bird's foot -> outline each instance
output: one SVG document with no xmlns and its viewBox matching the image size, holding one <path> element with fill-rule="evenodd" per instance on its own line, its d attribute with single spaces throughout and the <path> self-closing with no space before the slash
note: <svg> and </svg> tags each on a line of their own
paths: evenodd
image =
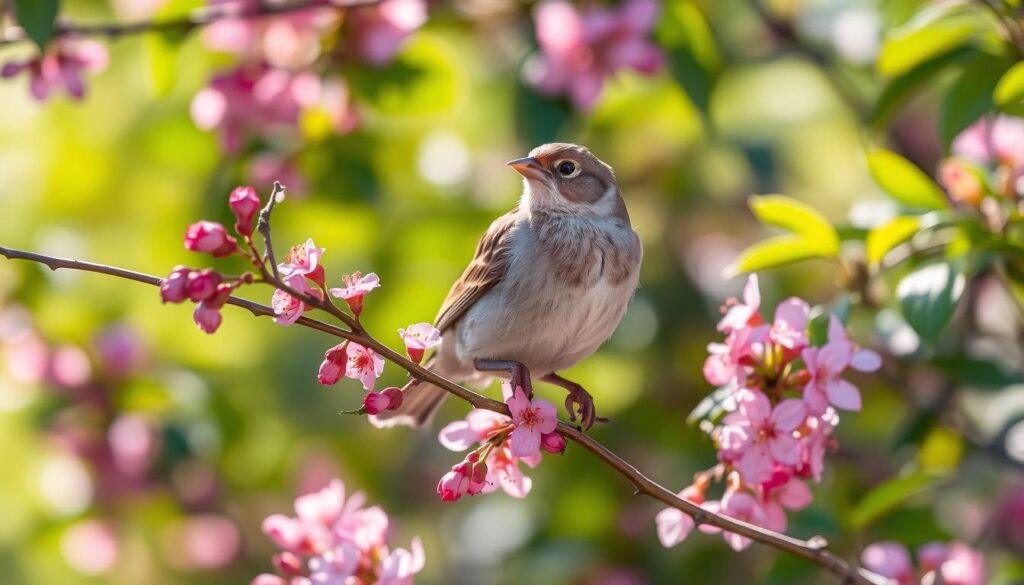
<svg viewBox="0 0 1024 585">
<path fill-rule="evenodd" d="M 507 372 L 510 376 L 510 381 L 511 391 L 514 393 L 517 388 L 522 388 L 527 397 L 532 399 L 533 395 L 533 391 L 530 373 L 527 367 L 523 364 L 519 362 L 510 360 L 496 360 L 476 359 L 473 366 L 479 371 L 502 371 Z"/>
<path fill-rule="evenodd" d="M 588 392 L 579 384 L 573 383 L 567 389 L 569 392 L 565 401 L 565 407 L 570 421 L 575 422 L 578 414 L 581 427 L 585 431 L 590 429 L 595 422 L 605 423 L 610 422 L 608 418 L 596 416 L 596 412 L 592 395 Z"/>
</svg>

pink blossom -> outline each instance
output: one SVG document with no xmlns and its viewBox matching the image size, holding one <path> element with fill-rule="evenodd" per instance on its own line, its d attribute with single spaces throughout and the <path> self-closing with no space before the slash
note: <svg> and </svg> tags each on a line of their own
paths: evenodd
<svg viewBox="0 0 1024 585">
<path fill-rule="evenodd" d="M 240 235 L 250 236 L 253 232 L 253 221 L 260 207 L 261 203 L 259 198 L 254 188 L 250 186 L 239 186 L 232 190 L 229 196 L 229 206 L 236 217 L 235 229 Z"/>
<path fill-rule="evenodd" d="M 684 541 L 693 529 L 695 524 L 691 516 L 676 508 L 669 507 L 662 510 L 658 513 L 655 519 L 659 541 L 666 548 L 672 547 Z M 690 485 L 678 494 L 680 498 L 691 502 L 700 506 L 704 501 L 704 493 L 695 485 Z"/>
<path fill-rule="evenodd" d="M 167 277 L 162 282 L 160 286 L 161 301 L 165 303 L 169 302 L 174 303 L 180 303 L 187 299 L 186 287 L 191 269 L 180 265 L 175 267 Z"/>
<path fill-rule="evenodd" d="M 848 367 L 864 372 L 877 370 L 881 364 L 879 356 L 871 350 L 859 350 L 847 338 L 844 327 L 834 315 L 831 318 L 827 343 L 820 348 L 807 348 L 803 350 L 802 356 L 811 379 L 805 387 L 804 398 L 811 414 L 822 414 L 829 403 L 844 410 L 858 411 L 861 407 L 861 398 L 859 390 L 854 385 L 840 377 Z"/>
<path fill-rule="evenodd" d="M 368 64 L 379 67 L 391 62 L 398 53 L 409 36 L 423 25 L 427 19 L 427 3 L 423 0 L 384 0 L 381 4 L 353 9 L 348 13 L 349 22 L 346 31 L 350 42 L 349 47 L 353 54 Z"/>
<path fill-rule="evenodd" d="M 737 393 L 738 410 L 726 417 L 720 454 L 726 461 L 734 463 L 745 481 L 752 484 L 762 483 L 770 478 L 776 464 L 792 466 L 799 462 L 798 441 L 793 432 L 802 425 L 807 415 L 806 407 L 801 401 L 793 399 L 783 400 L 773 408 L 767 397 L 761 391 L 745 389 Z"/>
<path fill-rule="evenodd" d="M 979 120 L 962 132 L 952 143 L 952 154 L 980 164 L 994 163 L 1016 169 L 1024 167 L 1024 118 L 1002 115 L 990 120 L 986 117 Z"/>
<path fill-rule="evenodd" d="M 348 361 L 347 350 L 347 342 L 342 342 L 326 351 L 324 360 L 320 366 L 318 373 L 318 380 L 320 384 L 327 385 L 331 385 L 336 384 L 346 370 Z"/>
<path fill-rule="evenodd" d="M 917 552 L 917 557 L 921 568 L 923 572 L 930 572 L 940 567 L 949 557 L 951 549 L 949 544 L 935 541 L 922 545 Z"/>
<path fill-rule="evenodd" d="M 762 324 L 763 320 L 759 312 L 761 301 L 761 297 L 759 289 L 759 280 L 757 274 L 750 274 L 743 290 L 743 302 L 727 301 L 728 308 L 726 313 L 717 325 L 718 330 L 726 333 Z"/>
<path fill-rule="evenodd" d="M 867 569 L 884 577 L 894 580 L 901 585 L 912 583 L 914 573 L 914 569 L 910 555 L 905 546 L 897 542 L 889 541 L 885 541 L 871 544 L 861 552 L 861 562 Z"/>
<path fill-rule="evenodd" d="M 789 472 L 776 469 L 770 481 L 761 485 L 762 496 L 761 501 L 765 516 L 766 522 L 765 526 L 778 532 L 785 532 L 787 525 L 785 510 L 797 511 L 806 507 L 813 499 L 813 495 L 806 483 L 794 477 Z"/>
<path fill-rule="evenodd" d="M 838 424 L 839 418 L 835 410 L 829 406 L 820 417 L 808 416 L 805 422 L 805 434 L 800 443 L 800 463 L 795 469 L 801 477 L 811 477 L 820 482 L 824 467 L 824 458 L 828 449 L 834 442 L 831 436 L 834 429 Z"/>
<path fill-rule="evenodd" d="M 593 5 L 587 6 L 581 13 L 571 4 L 562 0 L 545 0 L 535 8 L 536 35 L 543 55 L 529 63 L 526 73 L 528 80 L 542 92 L 553 95 L 566 93 L 574 107 L 580 110 L 589 110 L 599 95 L 607 79 L 624 67 L 648 74 L 660 68 L 664 58 L 659 48 L 647 38 L 659 12 L 656 0 L 627 0 L 615 8 Z"/>
<path fill-rule="evenodd" d="M 551 432 L 543 435 L 541 439 L 541 448 L 545 451 L 552 454 L 559 454 L 563 453 L 566 447 L 566 440 L 558 432 Z"/>
<path fill-rule="evenodd" d="M 439 432 L 439 441 L 444 447 L 457 452 L 464 451 L 474 444 L 485 441 L 495 432 L 510 425 L 511 421 L 507 416 L 486 409 L 474 409 L 469 412 L 464 420 L 458 420 L 448 424 Z"/>
<path fill-rule="evenodd" d="M 333 288 L 329 291 L 331 295 L 337 298 L 341 298 L 346 301 L 354 315 L 359 316 L 362 312 L 364 296 L 380 286 L 379 277 L 374 273 L 369 273 L 364 276 L 359 272 L 355 272 L 351 275 L 344 275 L 342 279 L 344 286 L 339 288 Z"/>
<path fill-rule="evenodd" d="M 350 577 L 354 575 L 360 564 L 360 555 L 356 547 L 351 541 L 341 541 L 338 545 L 310 558 L 308 564 L 310 572 L 309 578 L 313 585 L 345 585 Z"/>
<path fill-rule="evenodd" d="M 372 350 L 354 342 L 350 342 L 348 350 L 348 362 L 345 374 L 347 378 L 359 379 L 366 390 L 372 390 L 378 377 L 382 374 L 384 366 L 384 358 Z"/>
<path fill-rule="evenodd" d="M 810 309 L 807 303 L 801 299 L 794 297 L 781 302 L 776 308 L 775 319 L 768 333 L 768 338 L 774 343 L 790 351 L 798 352 L 808 344 L 807 328 Z"/>
<path fill-rule="evenodd" d="M 761 326 L 753 328 L 743 328 L 730 331 L 726 338 L 725 343 L 710 343 L 707 347 L 709 354 L 703 367 L 703 373 L 707 381 L 712 384 L 718 386 L 734 383 L 739 386 L 744 385 L 747 377 L 747 368 L 753 364 L 752 353 L 756 344 L 761 344 L 767 333 L 767 327 Z"/>
<path fill-rule="evenodd" d="M 45 101 L 52 92 L 63 88 L 73 99 L 81 99 L 85 93 L 85 88 L 82 78 L 85 72 L 97 73 L 106 69 L 109 56 L 106 48 L 101 44 L 91 40 L 75 39 L 58 39 L 52 42 L 45 53 L 21 62 L 12 61 L 5 64 L 0 69 L 0 77 L 9 78 L 26 71 L 30 78 L 30 92 L 38 101 Z"/>
<path fill-rule="evenodd" d="M 949 585 L 986 585 L 986 574 L 984 564 L 984 559 L 981 553 L 960 542 L 955 542 L 950 546 L 948 558 L 941 565 L 939 569 L 945 583 Z"/>
<path fill-rule="evenodd" d="M 731 487 L 725 493 L 720 502 L 708 502 L 703 506 L 710 511 L 732 517 L 756 525 L 763 526 L 767 525 L 767 518 L 762 505 L 750 494 Z M 723 536 L 729 547 L 736 551 L 740 551 L 748 547 L 751 542 L 749 538 L 733 533 L 725 532 Z M 719 533 L 721 529 L 707 525 L 702 525 L 698 528 L 703 532 L 710 533 Z"/>
<path fill-rule="evenodd" d="M 939 165 L 938 176 L 939 182 L 945 189 L 952 200 L 958 203 L 974 206 L 979 205 L 985 193 L 985 188 L 979 170 L 957 159 L 946 159 Z"/>
<path fill-rule="evenodd" d="M 386 411 L 396 409 L 402 404 L 404 397 L 401 389 L 394 387 L 390 387 L 380 392 L 369 392 L 364 399 L 363 407 L 368 414 L 372 415 L 376 415 Z"/>
<path fill-rule="evenodd" d="M 288 551 L 283 551 L 273 556 L 272 560 L 275 567 L 280 572 L 288 576 L 301 576 L 305 574 L 306 570 L 302 560 L 298 555 Z"/>
<path fill-rule="evenodd" d="M 288 196 L 292 198 L 301 197 L 307 190 L 306 180 L 301 171 L 297 166 L 296 155 L 269 151 L 262 151 L 251 157 L 245 171 L 247 179 L 258 184 L 270 184 L 274 181 L 278 181 L 287 187 Z"/>
<path fill-rule="evenodd" d="M 522 388 L 516 388 L 514 394 L 507 402 L 512 418 L 513 430 L 510 436 L 510 445 L 511 453 L 518 457 L 529 457 L 539 454 L 542 435 L 553 432 L 557 425 L 557 411 L 553 404 L 545 400 L 538 398 L 528 399 Z"/>
<path fill-rule="evenodd" d="M 439 330 L 429 323 L 418 323 L 410 326 L 408 329 L 399 329 L 398 331 L 406 347 L 407 353 L 412 361 L 418 364 L 421 362 L 425 351 L 439 345 L 442 341 L 441 335 Z"/>
<path fill-rule="evenodd" d="M 298 69 L 311 65 L 320 54 L 321 36 L 334 28 L 339 20 L 337 11 L 326 8 L 313 7 L 309 9 L 273 16 L 264 16 L 256 18 L 231 18 L 218 20 L 207 26 L 202 37 L 205 45 L 212 50 L 227 52 L 258 61 L 265 60 L 275 67 L 287 69 Z M 229 5 L 239 13 L 254 14 L 260 12 L 261 4 L 259 0 L 209 0 L 210 5 Z"/>
<path fill-rule="evenodd" d="M 211 297 L 217 293 L 218 288 L 223 280 L 222 276 L 217 272 L 211 269 L 202 269 L 189 272 L 186 285 L 186 294 L 189 299 L 194 302 L 202 301 Z"/>
<path fill-rule="evenodd" d="M 208 298 L 201 301 L 196 307 L 193 313 L 193 320 L 201 330 L 209 334 L 214 333 L 219 327 L 222 321 L 220 310 L 229 298 L 233 289 L 230 284 L 225 283 L 218 286 L 216 294 Z"/>
<path fill-rule="evenodd" d="M 412 585 L 414 575 L 422 570 L 425 565 L 425 555 L 422 543 L 419 537 L 414 537 L 411 542 L 410 550 L 398 548 L 385 554 L 381 562 L 381 568 L 378 585 Z"/>
<path fill-rule="evenodd" d="M 500 487 L 506 494 L 516 498 L 526 498 L 532 487 L 532 480 L 524 475 L 518 464 L 521 462 L 532 468 L 537 466 L 540 462 L 541 458 L 539 451 L 531 456 L 523 457 L 516 456 L 511 452 L 507 441 L 502 447 L 493 449 L 487 457 L 486 462 L 488 471 L 482 493 L 491 493 Z"/>
<path fill-rule="evenodd" d="M 316 247 L 311 237 L 302 245 L 297 245 L 292 247 L 284 262 L 279 265 L 279 272 L 284 279 L 297 275 L 305 276 L 322 287 L 324 282 L 324 269 L 320 262 L 325 249 Z"/>
<path fill-rule="evenodd" d="M 304 302 L 281 289 L 274 291 L 271 304 L 275 312 L 274 321 L 283 326 L 288 326 L 294 323 L 308 308 Z M 289 277 L 284 282 L 297 292 L 302 293 L 318 298 L 322 298 L 322 292 L 312 289 L 304 276 L 297 274 Z"/>
<path fill-rule="evenodd" d="M 316 105 L 320 95 L 320 79 L 313 74 L 306 72 L 294 73 L 260 65 L 256 66 L 246 66 L 215 76 L 207 87 L 196 94 L 191 103 L 190 110 L 194 123 L 202 130 L 220 129 L 222 146 L 229 153 L 239 152 L 248 137 L 270 137 L 284 128 L 294 128 L 298 122 L 301 108 Z"/>
<path fill-rule="evenodd" d="M 237 248 L 235 239 L 228 235 L 224 226 L 219 223 L 202 220 L 191 224 L 187 229 L 184 240 L 186 249 L 197 252 L 209 253 L 216 257 L 226 256 L 234 252 Z"/>
</svg>

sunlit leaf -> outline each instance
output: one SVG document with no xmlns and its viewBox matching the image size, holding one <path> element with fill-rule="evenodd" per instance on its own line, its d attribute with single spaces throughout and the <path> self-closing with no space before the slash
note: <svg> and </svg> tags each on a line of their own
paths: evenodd
<svg viewBox="0 0 1024 585">
<path fill-rule="evenodd" d="M 875 227 L 869 231 L 865 241 L 866 258 L 869 264 L 873 266 L 881 262 L 885 255 L 896 246 L 913 236 L 921 228 L 921 218 L 917 216 L 897 216 L 885 223 Z"/>
<path fill-rule="evenodd" d="M 934 342 L 946 328 L 955 310 L 965 285 L 965 277 L 959 263 L 943 262 L 936 262 L 921 267 L 902 278 L 895 291 L 905 320 L 923 339 Z"/>
<path fill-rule="evenodd" d="M 762 195 L 751 197 L 748 202 L 753 213 L 763 222 L 798 234 L 813 242 L 819 252 L 826 255 L 834 255 L 838 253 L 840 242 L 838 234 L 830 222 L 815 209 L 796 199 L 783 195 Z"/>
<path fill-rule="evenodd" d="M 997 105 L 1003 108 L 1024 103 L 1024 62 L 1020 62 L 1009 69 L 1000 79 L 995 88 L 993 97 Z"/>
<path fill-rule="evenodd" d="M 948 203 L 939 187 L 922 171 L 912 163 L 895 153 L 887 150 L 876 150 L 868 154 L 868 165 L 875 182 L 892 197 L 901 203 L 910 207 L 931 210 L 948 207 Z"/>
<path fill-rule="evenodd" d="M 877 66 L 880 73 L 892 77 L 903 74 L 932 58 L 950 51 L 967 43 L 977 30 L 974 23 L 960 22 L 936 21 L 929 25 L 921 27 L 899 36 L 886 40 L 879 55 Z"/>
<path fill-rule="evenodd" d="M 866 493 L 855 506 L 850 515 L 851 524 L 855 530 L 861 530 L 891 510 L 913 497 L 929 490 L 941 476 L 920 473 L 916 473 L 905 477 L 893 479 L 879 484 Z"/>
<path fill-rule="evenodd" d="M 935 426 L 929 432 L 920 446 L 918 453 L 918 461 L 922 469 L 938 471 L 954 469 L 959 463 L 963 453 L 963 441 L 960 436 L 947 428 L 942 426 Z"/>
<path fill-rule="evenodd" d="M 55 29 L 55 23 L 59 10 L 59 0 L 14 0 L 14 13 L 19 25 L 23 28 L 27 36 L 38 45 L 43 50 L 53 36 Z"/>
<path fill-rule="evenodd" d="M 997 84 L 1009 65 L 1009 60 L 985 55 L 980 55 L 968 62 L 962 75 L 953 85 L 943 101 L 940 118 L 940 135 L 943 145 L 948 147 L 958 134 L 987 113 L 994 109 L 993 94 Z"/>
<path fill-rule="evenodd" d="M 795 235 L 780 235 L 759 242 L 745 249 L 739 256 L 736 261 L 725 269 L 724 273 L 728 276 L 784 266 L 803 260 L 815 258 L 827 258 L 833 256 L 834 252 L 830 247 L 824 250 L 816 246 L 816 243 L 804 237 Z"/>
<path fill-rule="evenodd" d="M 673 75 L 693 102 L 702 111 L 706 113 L 712 89 L 720 68 L 721 59 L 711 30 L 704 16 L 694 4 L 687 0 L 670 0 L 663 5 L 662 16 L 655 32 L 656 40 L 667 50 Z"/>
</svg>

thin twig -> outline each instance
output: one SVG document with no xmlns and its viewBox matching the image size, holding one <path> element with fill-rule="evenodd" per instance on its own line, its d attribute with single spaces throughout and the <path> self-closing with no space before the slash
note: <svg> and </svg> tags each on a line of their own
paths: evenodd
<svg viewBox="0 0 1024 585">
<path fill-rule="evenodd" d="M 349 8 L 379 4 L 380 0 L 331 0 L 327 2 L 320 0 L 301 0 L 284 4 L 271 4 L 264 1 L 253 7 L 251 3 L 231 2 L 216 4 L 196 9 L 181 17 L 162 19 L 150 19 L 127 23 L 82 23 L 58 21 L 53 38 L 69 36 L 79 37 L 96 36 L 114 39 L 127 36 L 155 32 L 186 32 L 222 20 L 259 18 L 290 13 L 315 8 Z M 0 46 L 16 44 L 29 40 L 24 30 L 20 27 L 10 27 L 0 35 Z"/>
<path fill-rule="evenodd" d="M 592 454 L 632 484 L 636 494 L 648 496 L 692 516 L 698 524 L 707 524 L 751 539 L 818 564 L 848 583 L 863 585 L 883 585 L 887 580 L 866 570 L 859 568 L 827 551 L 824 539 L 817 537 L 805 541 L 725 516 L 716 514 L 681 498 L 643 474 L 632 465 L 577 428 L 560 420 L 557 431 Z M 505 404 L 481 395 L 418 365 L 364 332 L 353 332 L 302 316 L 295 323 L 361 344 L 374 350 L 409 373 L 413 378 L 429 382 L 459 397 L 475 407 L 493 411 L 508 415 L 509 411 Z M 164 282 L 158 277 L 121 268 L 0 247 L 0 255 L 10 259 L 26 260 L 44 264 L 52 270 L 67 269 L 94 272 L 157 286 Z M 270 307 L 232 296 L 227 303 L 249 310 L 255 316 L 275 316 L 274 310 Z"/>
<path fill-rule="evenodd" d="M 280 277 L 273 249 L 270 228 L 270 216 L 279 198 L 283 198 L 285 191 L 284 186 L 278 181 L 274 181 L 273 185 L 272 192 L 266 204 L 259 214 L 257 226 L 257 230 L 261 235 L 264 241 L 265 248 L 264 257 L 264 262 L 269 261 L 274 278 L 279 280 Z M 260 266 L 261 270 L 265 271 L 265 266 Z"/>
</svg>

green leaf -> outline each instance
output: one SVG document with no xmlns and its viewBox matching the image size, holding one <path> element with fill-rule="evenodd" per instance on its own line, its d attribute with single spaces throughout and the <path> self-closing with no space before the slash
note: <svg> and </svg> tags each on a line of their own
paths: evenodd
<svg viewBox="0 0 1024 585">
<path fill-rule="evenodd" d="M 880 52 L 877 64 L 878 71 L 885 76 L 894 77 L 904 74 L 932 58 L 950 51 L 967 43 L 974 35 L 977 28 L 976 23 L 957 21 L 937 21 L 925 26 L 921 27 L 904 34 L 886 40 Z"/>
<path fill-rule="evenodd" d="M 953 378 L 962 383 L 977 387 L 982 387 L 994 389 L 1002 389 L 1010 385 L 1024 384 L 1024 375 L 1019 371 L 1010 371 L 995 362 L 963 356 L 956 356 L 936 359 L 931 362 Z"/>
<path fill-rule="evenodd" d="M 14 11 L 16 19 L 27 35 L 42 51 L 48 42 L 54 35 L 56 18 L 59 10 L 59 0 L 14 0 Z"/>
<path fill-rule="evenodd" d="M 993 96 L 995 103 L 1002 108 L 1004 108 L 1024 103 L 1024 62 L 1020 62 L 1010 68 L 1000 79 L 995 88 Z"/>
<path fill-rule="evenodd" d="M 740 254 L 736 261 L 725 269 L 724 273 L 729 276 L 783 266 L 807 259 L 831 257 L 833 253 L 826 253 L 815 248 L 815 243 L 810 241 L 803 237 L 792 235 L 781 235 L 764 240 L 749 247 Z"/>
<path fill-rule="evenodd" d="M 891 117 L 916 91 L 953 65 L 961 62 L 978 52 L 970 47 L 958 47 L 927 60 L 893 79 L 886 85 L 878 99 L 871 117 L 872 126 L 877 129 L 881 128 Z"/>
<path fill-rule="evenodd" d="M 911 327 L 925 340 L 934 343 L 946 328 L 953 314 L 964 289 L 966 279 L 959 263 L 939 262 L 923 266 L 903 277 L 896 288 L 896 295 L 899 300 L 904 318 Z"/>
<path fill-rule="evenodd" d="M 949 146 L 958 134 L 987 113 L 994 109 L 993 94 L 997 84 L 1009 66 L 1008 60 L 987 55 L 980 55 L 966 63 L 964 72 L 953 85 L 943 102 L 940 118 L 940 136 L 945 147 Z"/>
<path fill-rule="evenodd" d="M 921 473 L 916 473 L 905 477 L 893 479 L 882 483 L 869 490 L 855 506 L 850 515 L 852 527 L 856 530 L 861 530 L 891 510 L 913 497 L 929 490 L 940 476 Z"/>
<path fill-rule="evenodd" d="M 921 227 L 921 218 L 917 216 L 897 216 L 885 223 L 873 228 L 868 232 L 865 243 L 866 257 L 869 265 L 874 266 L 881 262 L 885 255 L 896 246 L 913 236 Z"/>
<path fill-rule="evenodd" d="M 754 195 L 748 201 L 751 210 L 763 223 L 781 228 L 802 236 L 811 241 L 819 253 L 829 256 L 838 254 L 840 243 L 839 235 L 830 222 L 815 209 L 796 199 L 783 195 Z"/>
<path fill-rule="evenodd" d="M 922 171 L 910 162 L 893 152 L 886 150 L 875 150 L 867 156 L 870 171 L 876 183 L 891 196 L 898 201 L 909 207 L 930 210 L 941 209 L 949 206 L 939 187 Z"/>
<path fill-rule="evenodd" d="M 729 384 L 720 387 L 702 399 L 700 403 L 691 411 L 687 418 L 688 424 L 694 424 L 703 420 L 715 420 L 723 414 L 726 410 L 725 405 L 728 400 L 734 396 L 737 389 L 735 384 Z"/>
<path fill-rule="evenodd" d="M 714 84 L 717 79 L 721 66 L 721 59 L 711 30 L 705 17 L 693 3 L 687 0 L 670 0 L 664 4 L 661 18 L 655 31 L 655 36 L 660 45 L 667 50 L 672 73 L 697 108 L 706 113 Z"/>
</svg>

